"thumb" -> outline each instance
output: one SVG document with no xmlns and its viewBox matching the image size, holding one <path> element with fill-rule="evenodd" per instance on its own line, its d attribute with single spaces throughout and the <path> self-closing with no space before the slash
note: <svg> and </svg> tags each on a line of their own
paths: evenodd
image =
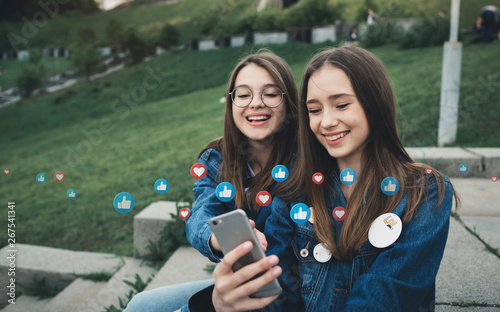
<svg viewBox="0 0 500 312">
<path fill-rule="evenodd" d="M 126 196 L 123 196 L 123 197 L 122 201 L 126 201 Z"/>
<path fill-rule="evenodd" d="M 227 189 L 227 186 L 224 186 L 224 191 L 228 190 Z"/>
</svg>

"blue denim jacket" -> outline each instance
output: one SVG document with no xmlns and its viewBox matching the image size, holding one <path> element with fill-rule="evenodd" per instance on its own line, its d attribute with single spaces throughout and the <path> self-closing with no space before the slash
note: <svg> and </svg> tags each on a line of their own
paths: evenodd
<svg viewBox="0 0 500 312">
<path fill-rule="evenodd" d="M 444 251 L 448 233 L 450 212 L 452 204 L 453 192 L 451 182 L 445 176 L 445 196 L 437 212 L 434 211 L 438 200 L 438 187 L 434 177 L 427 177 L 427 197 L 422 199 L 416 213 L 410 222 L 403 225 L 401 234 L 394 244 L 384 249 L 375 248 L 369 242 L 364 245 L 352 261 L 339 261 L 332 258 L 327 263 L 319 263 L 313 256 L 313 248 L 318 242 L 315 236 L 313 226 L 308 222 L 302 225 L 296 225 L 296 231 L 292 244 L 295 256 L 299 263 L 301 281 L 300 292 L 305 305 L 305 311 L 426 311 L 434 311 L 435 287 L 435 280 Z M 338 177 L 335 182 L 337 194 L 334 205 L 329 206 L 329 214 L 336 229 L 336 233 L 340 233 L 343 222 L 334 220 L 332 216 L 333 208 L 339 206 L 346 207 L 346 200 L 340 189 Z M 406 195 L 393 212 L 402 218 L 407 201 Z M 300 252 L 308 244 L 309 256 L 301 257 Z"/>
<path fill-rule="evenodd" d="M 268 244 L 266 255 L 276 255 L 280 259 L 279 266 L 283 269 L 283 273 L 278 279 L 283 290 L 282 295 L 270 305 L 262 310 L 269 311 L 291 311 L 298 310 L 299 297 L 297 296 L 298 288 L 298 275 L 296 263 L 291 244 L 295 226 L 289 222 L 290 206 L 280 198 L 272 196 L 272 201 L 270 205 L 261 208 L 259 213 L 244 207 L 248 217 L 255 221 L 257 229 L 265 234 Z M 221 202 L 217 197 L 215 191 L 217 185 L 216 176 L 222 160 L 222 155 L 214 149 L 207 149 L 200 157 L 198 161 L 207 167 L 207 176 L 194 183 L 193 190 L 195 194 L 195 200 L 190 216 L 186 221 L 186 237 L 193 247 L 214 262 L 220 262 L 221 258 L 212 251 L 209 241 L 212 231 L 208 223 L 211 218 L 236 209 L 234 199 L 227 203 Z M 246 178 L 251 179 L 251 174 L 248 170 Z M 273 190 L 267 190 L 273 195 Z"/>
</svg>

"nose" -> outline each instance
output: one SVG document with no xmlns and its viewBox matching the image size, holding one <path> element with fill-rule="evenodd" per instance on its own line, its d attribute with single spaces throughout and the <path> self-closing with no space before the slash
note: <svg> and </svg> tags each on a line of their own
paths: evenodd
<svg viewBox="0 0 500 312">
<path fill-rule="evenodd" d="M 331 109 L 325 108 L 322 118 L 320 126 L 324 129 L 328 129 L 333 128 L 339 125 L 339 120 L 337 117 L 337 116 Z"/>
<path fill-rule="evenodd" d="M 265 107 L 265 106 L 262 100 L 261 93 L 259 92 L 254 92 L 251 102 L 249 105 L 250 108 L 256 108 Z"/>
</svg>

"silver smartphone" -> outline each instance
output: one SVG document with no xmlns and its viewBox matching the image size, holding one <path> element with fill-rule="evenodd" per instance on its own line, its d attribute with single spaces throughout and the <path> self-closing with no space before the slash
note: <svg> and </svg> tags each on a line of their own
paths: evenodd
<svg viewBox="0 0 500 312">
<path fill-rule="evenodd" d="M 242 267 L 257 261 L 265 257 L 265 254 L 254 232 L 244 211 L 240 209 L 235 210 L 210 219 L 210 226 L 222 250 L 223 254 L 227 254 L 236 247 L 246 241 L 251 241 L 253 245 L 252 250 L 239 259 L 233 266 L 233 271 L 237 271 Z M 279 294 L 282 290 L 277 279 L 275 279 L 250 296 L 256 298 L 273 296 Z M 264 274 L 262 273 L 253 278 Z"/>
</svg>

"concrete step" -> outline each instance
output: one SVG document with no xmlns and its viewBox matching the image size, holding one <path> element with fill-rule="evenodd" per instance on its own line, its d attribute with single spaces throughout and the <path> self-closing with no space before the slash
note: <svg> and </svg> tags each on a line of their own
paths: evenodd
<svg viewBox="0 0 500 312">
<path fill-rule="evenodd" d="M 38 299 L 38 298 L 25 295 L 22 295 L 15 299 L 15 304 L 8 304 L 4 309 L 0 310 L 2 312 L 28 312 L 41 311 L 51 300 L 50 298 L 46 299 Z"/>
<path fill-rule="evenodd" d="M 93 311 L 97 312 L 98 310 L 89 309 L 90 306 L 99 292 L 106 284 L 106 282 L 99 282 L 84 280 L 81 278 L 77 278 L 68 286 L 51 300 L 40 312 L 63 312 L 70 311 L 74 312 Z"/>
<path fill-rule="evenodd" d="M 213 275 L 203 270 L 207 264 L 211 264 L 210 260 L 209 260 L 192 247 L 183 246 L 177 249 L 174 253 L 156 275 L 150 284 L 146 288 L 146 290 L 150 290 L 156 288 L 167 285 L 171 285 L 184 283 L 192 281 L 203 280 L 213 278 Z"/>
<path fill-rule="evenodd" d="M 405 148 L 409 155 L 416 161 L 424 163 L 442 172 L 449 177 L 466 177 L 489 178 L 493 175 L 500 176 L 500 148 L 470 148 L 446 147 L 440 148 L 436 147 L 428 148 Z M 467 164 L 468 170 L 466 173 L 458 172 L 458 166 L 463 163 Z"/>
<path fill-rule="evenodd" d="M 48 287 L 54 287 L 63 288 L 70 284 L 75 278 L 74 274 L 84 274 L 100 272 L 115 272 L 122 264 L 122 259 L 112 254 L 88 252 L 75 251 L 23 244 L 16 244 L 15 248 L 3 247 L 0 251 L 0 285 L 8 285 L 12 276 L 8 276 L 9 269 L 15 271 L 15 283 L 17 288 L 23 285 L 30 285 L 36 277 L 39 280 L 44 279 Z M 15 256 L 9 260 L 8 256 Z M 9 261 L 14 258 L 13 262 Z"/>
</svg>

